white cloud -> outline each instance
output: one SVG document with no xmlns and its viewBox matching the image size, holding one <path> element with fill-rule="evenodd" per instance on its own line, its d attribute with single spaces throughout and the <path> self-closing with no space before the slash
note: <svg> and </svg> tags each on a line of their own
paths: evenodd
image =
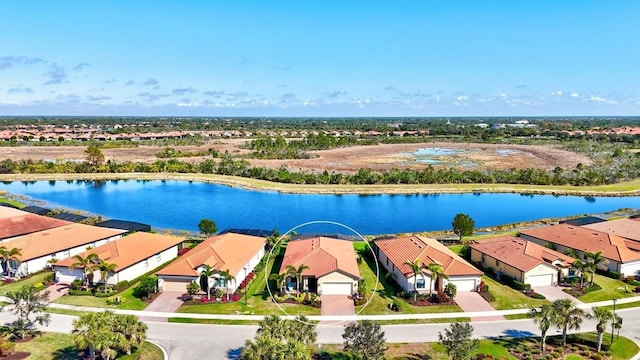
<svg viewBox="0 0 640 360">
<path fill-rule="evenodd" d="M 574 92 L 569 95 L 574 98 L 580 97 L 579 96 L 579 94 L 575 92 Z"/>
</svg>

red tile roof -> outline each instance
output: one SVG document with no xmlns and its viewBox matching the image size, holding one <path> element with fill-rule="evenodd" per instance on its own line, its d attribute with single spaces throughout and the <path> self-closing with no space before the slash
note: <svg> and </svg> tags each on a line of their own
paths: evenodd
<svg viewBox="0 0 640 360">
<path fill-rule="evenodd" d="M 480 252 L 490 256 L 514 268 L 525 272 L 530 270 L 543 263 L 552 264 L 553 262 L 560 261 L 562 267 L 567 267 L 571 265 L 574 259 L 568 256 L 535 243 L 519 238 L 511 236 L 501 236 L 483 240 L 477 243 L 469 245 L 470 247 Z"/>
<path fill-rule="evenodd" d="M 100 259 L 110 263 L 114 263 L 118 266 L 114 273 L 121 271 L 141 261 L 164 251 L 183 242 L 185 238 L 142 232 L 138 232 L 115 240 L 79 254 L 84 257 L 92 253 L 97 254 Z M 54 266 L 68 267 L 76 261 L 71 258 L 67 258 L 55 263 Z M 165 261 L 170 259 L 164 259 Z"/>
<path fill-rule="evenodd" d="M 559 224 L 557 225 L 522 231 L 521 234 L 537 238 L 543 241 L 549 242 L 582 251 L 592 252 L 602 251 L 605 258 L 624 263 L 631 261 L 640 260 L 640 252 L 632 249 L 627 246 L 627 240 L 619 236 L 607 234 L 607 233 L 567 224 Z"/>
<path fill-rule="evenodd" d="M 401 272 L 407 277 L 413 276 L 413 271 L 410 266 L 405 264 L 406 260 L 411 262 L 419 258 L 424 265 L 435 263 L 442 266 L 446 275 L 450 276 L 473 275 L 481 275 L 482 272 L 453 252 L 435 239 L 427 238 L 415 235 L 411 236 L 377 240 L 376 244 L 379 248 L 395 266 Z"/>
<path fill-rule="evenodd" d="M 605 232 L 610 234 L 619 236 L 636 241 L 640 241 L 640 222 L 624 218 L 626 219 L 620 219 L 585 225 L 582 227 L 589 229 Z"/>
<path fill-rule="evenodd" d="M 23 214 L 17 214 L 15 216 L 0 218 L 0 239 L 4 239 L 11 238 L 35 232 L 72 224 L 71 222 L 53 218 L 20 211 Z"/>
<path fill-rule="evenodd" d="M 228 233 L 214 236 L 207 239 L 192 249 L 175 260 L 170 264 L 156 273 L 158 275 L 191 276 L 199 276 L 197 269 L 203 265 L 208 265 L 217 270 L 223 271 L 228 270 L 233 275 L 237 274 L 266 244 L 266 238 L 234 233 Z"/>
<path fill-rule="evenodd" d="M 309 266 L 309 269 L 304 270 L 302 275 L 320 277 L 330 273 L 334 271 L 338 271 L 356 278 L 360 277 L 355 251 L 351 241 L 342 240 L 324 237 L 317 237 L 313 238 L 291 241 L 288 243 L 280 269 L 280 273 L 284 273 L 287 266 L 291 265 L 297 268 L 302 264 Z"/>
</svg>

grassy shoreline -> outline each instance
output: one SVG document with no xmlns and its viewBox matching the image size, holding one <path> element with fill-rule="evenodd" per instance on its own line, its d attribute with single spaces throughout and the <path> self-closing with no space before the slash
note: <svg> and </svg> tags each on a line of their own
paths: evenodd
<svg viewBox="0 0 640 360">
<path fill-rule="evenodd" d="M 278 183 L 255 179 L 211 174 L 153 173 L 68 173 L 66 174 L 0 174 L 0 181 L 39 181 L 92 180 L 167 180 L 190 181 L 212 183 L 251 190 L 264 191 L 274 191 L 284 193 L 313 194 L 435 194 L 460 193 L 514 193 L 586 196 L 640 196 L 640 179 L 615 184 L 585 187 L 508 184 L 426 184 L 366 185 L 319 185 Z"/>
</svg>

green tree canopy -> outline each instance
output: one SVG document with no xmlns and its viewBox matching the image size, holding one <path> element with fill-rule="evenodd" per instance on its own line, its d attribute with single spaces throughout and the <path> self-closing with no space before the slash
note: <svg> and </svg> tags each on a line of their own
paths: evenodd
<svg viewBox="0 0 640 360">
<path fill-rule="evenodd" d="M 465 214 L 459 213 L 454 218 L 452 222 L 452 227 L 455 234 L 459 236 L 461 242 L 463 237 L 464 236 L 469 236 L 473 234 L 475 223 L 473 219 L 469 215 Z"/>
<path fill-rule="evenodd" d="M 105 158 L 104 154 L 101 151 L 99 147 L 95 146 L 88 146 L 86 150 L 85 151 L 86 156 L 86 160 L 88 164 L 94 167 L 98 167 L 104 164 Z"/>
<path fill-rule="evenodd" d="M 216 223 L 212 220 L 208 219 L 203 219 L 199 221 L 198 227 L 200 232 L 207 238 L 216 233 L 217 231 L 217 227 Z"/>
<path fill-rule="evenodd" d="M 471 358 L 472 354 L 477 348 L 480 340 L 471 338 L 473 332 L 473 328 L 469 323 L 463 322 L 456 322 L 451 324 L 449 328 L 445 328 L 445 334 L 439 333 L 439 343 L 443 345 L 447 354 L 451 357 L 452 360 L 466 360 Z"/>
<path fill-rule="evenodd" d="M 347 325 L 342 336 L 344 340 L 344 350 L 349 353 L 352 359 L 359 360 L 377 360 L 384 359 L 384 353 L 387 348 L 385 345 L 385 333 L 382 331 L 379 323 L 371 320 L 364 320 L 364 321 L 353 323 Z"/>
<path fill-rule="evenodd" d="M 36 323 L 42 326 L 48 326 L 50 322 L 50 314 L 46 311 L 49 304 L 49 291 L 39 292 L 33 285 L 21 287 L 19 291 L 8 292 L 4 295 L 14 304 L 10 311 L 18 317 L 11 325 L 20 338 L 25 338 L 29 329 L 33 329 Z M 35 314 L 35 318 L 30 318 Z"/>
</svg>

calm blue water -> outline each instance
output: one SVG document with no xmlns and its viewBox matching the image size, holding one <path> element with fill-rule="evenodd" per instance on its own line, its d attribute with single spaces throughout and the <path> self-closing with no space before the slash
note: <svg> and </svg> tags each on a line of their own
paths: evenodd
<svg viewBox="0 0 640 360">
<path fill-rule="evenodd" d="M 446 194 L 424 195 L 338 195 L 286 194 L 245 190 L 212 184 L 178 181 L 150 181 L 121 180 L 117 181 L 25 182 L 0 183 L 0 189 L 47 202 L 47 207 L 62 207 L 81 210 L 111 218 L 149 223 L 153 227 L 196 231 L 199 219 L 210 218 L 216 222 L 219 230 L 230 228 L 257 228 L 269 230 L 277 228 L 281 233 L 308 221 L 332 221 L 342 223 L 363 234 L 383 234 L 450 229 L 453 217 L 458 213 L 468 213 L 475 221 L 477 228 L 516 222 L 573 215 L 598 213 L 624 208 L 640 208 L 640 197 L 589 197 L 505 194 Z M 298 232 L 326 231 L 349 233 L 332 225 L 299 228 Z"/>
</svg>

